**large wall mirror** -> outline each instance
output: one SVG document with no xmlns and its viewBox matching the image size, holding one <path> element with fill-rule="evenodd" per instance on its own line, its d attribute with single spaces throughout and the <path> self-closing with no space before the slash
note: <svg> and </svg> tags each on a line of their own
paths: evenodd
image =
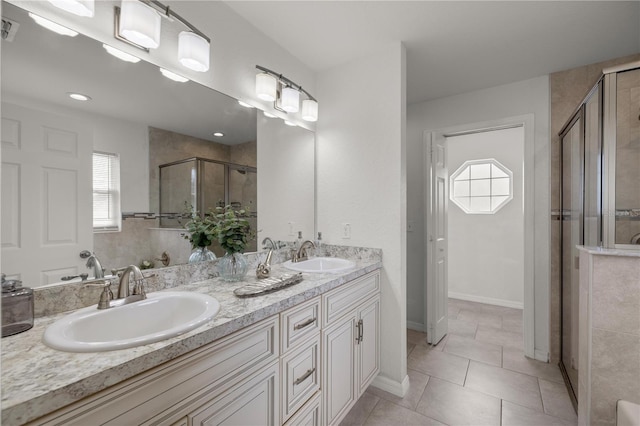
<svg viewBox="0 0 640 426">
<path fill-rule="evenodd" d="M 307 239 L 314 235 L 314 168 L 315 134 L 302 128 L 285 126 L 283 120 L 265 118 L 260 110 L 242 107 L 237 100 L 194 82 L 177 82 L 164 77 L 156 66 L 144 61 L 128 63 L 109 55 L 99 41 L 80 35 L 73 37 L 58 35 L 36 24 L 22 8 L 2 1 L 2 17 L 19 24 L 18 30 L 2 43 L 2 269 L 8 277 L 22 279 L 25 285 L 35 287 L 60 282 L 61 277 L 92 273 L 79 256 L 81 250 L 94 251 L 107 271 L 147 260 L 162 268 L 162 253 L 168 253 L 171 266 L 188 261 L 191 245 L 181 236 L 180 223 L 172 214 L 181 213 L 186 203 L 203 210 L 219 205 L 247 206 L 259 235 L 249 250 L 260 250 L 263 237 L 292 241 L 300 230 Z M 114 154 L 119 160 L 120 202 L 104 197 L 94 178 L 99 154 Z M 97 202 L 107 206 L 105 211 L 122 212 L 121 232 L 112 232 L 109 222 L 103 227 L 107 232 L 94 231 L 94 208 Z M 68 93 L 89 95 L 90 101 L 72 100 Z M 106 168 L 106 174 L 117 174 L 117 168 Z"/>
</svg>

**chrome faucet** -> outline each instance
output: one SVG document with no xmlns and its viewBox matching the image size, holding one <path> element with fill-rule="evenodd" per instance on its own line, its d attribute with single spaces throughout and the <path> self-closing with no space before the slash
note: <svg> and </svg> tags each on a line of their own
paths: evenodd
<svg viewBox="0 0 640 426">
<path fill-rule="evenodd" d="M 80 258 L 87 259 L 86 266 L 88 268 L 94 268 L 94 278 L 99 279 L 104 278 L 104 272 L 101 264 L 95 253 L 92 253 L 87 250 L 83 250 L 80 254 Z"/>
<path fill-rule="evenodd" d="M 305 240 L 300 246 L 297 251 L 292 252 L 292 262 L 296 263 L 296 262 L 308 260 L 308 254 L 309 256 L 308 249 L 311 248 L 316 248 L 315 243 L 309 240 Z"/>
<path fill-rule="evenodd" d="M 256 275 L 258 279 L 268 278 L 270 274 L 271 268 L 271 260 L 274 248 L 276 250 L 276 245 L 270 237 L 267 237 L 262 240 L 263 249 L 267 249 L 267 242 L 270 247 L 265 260 L 263 263 L 259 263 L 256 270 Z"/>
<path fill-rule="evenodd" d="M 131 296 L 141 296 L 136 300 L 142 300 L 146 298 L 143 282 L 144 278 L 139 268 L 134 265 L 130 265 L 124 269 L 120 278 L 119 286 L 117 295 L 117 299 L 125 299 Z M 133 274 L 134 287 L 130 291 L 130 284 L 131 274 Z"/>
</svg>

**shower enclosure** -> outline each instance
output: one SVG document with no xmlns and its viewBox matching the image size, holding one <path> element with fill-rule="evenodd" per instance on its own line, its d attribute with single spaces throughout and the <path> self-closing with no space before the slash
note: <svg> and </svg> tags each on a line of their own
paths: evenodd
<svg viewBox="0 0 640 426">
<path fill-rule="evenodd" d="M 257 168 L 219 161 L 195 157 L 166 164 L 160 165 L 160 227 L 167 228 L 182 228 L 185 220 L 180 218 L 185 212 L 185 208 L 191 206 L 202 215 L 212 209 L 229 205 L 235 208 L 243 208 L 248 211 L 248 218 L 253 230 L 257 228 Z M 211 246 L 218 257 L 225 254 L 217 244 Z M 249 241 L 246 251 L 256 251 L 256 241 Z"/>
<path fill-rule="evenodd" d="M 596 246 L 607 248 L 640 250 L 640 63 L 635 63 L 604 70 L 601 78 L 593 88 L 560 133 L 561 146 L 561 264 L 561 357 L 560 366 L 575 408 L 579 391 L 578 372 L 580 367 L 578 310 L 579 306 L 579 266 L 577 245 Z"/>
</svg>

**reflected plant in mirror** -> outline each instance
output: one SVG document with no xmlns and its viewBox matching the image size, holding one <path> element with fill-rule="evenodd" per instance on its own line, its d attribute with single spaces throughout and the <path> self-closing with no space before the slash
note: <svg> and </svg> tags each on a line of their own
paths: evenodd
<svg viewBox="0 0 640 426">
<path fill-rule="evenodd" d="M 216 238 L 215 231 L 215 222 L 213 219 L 213 211 L 201 215 L 191 206 L 187 206 L 185 202 L 185 207 L 187 207 L 187 212 L 190 213 L 190 219 L 184 225 L 185 232 L 181 235 L 190 242 L 193 251 L 189 258 L 189 263 L 193 263 L 211 260 L 214 260 L 216 257 L 214 253 L 208 249 Z"/>
</svg>

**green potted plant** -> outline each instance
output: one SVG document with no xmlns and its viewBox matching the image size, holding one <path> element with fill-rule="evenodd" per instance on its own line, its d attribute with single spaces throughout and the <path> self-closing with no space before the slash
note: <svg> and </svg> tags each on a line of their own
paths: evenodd
<svg viewBox="0 0 640 426">
<path fill-rule="evenodd" d="M 215 254 L 211 251 L 208 248 L 216 238 L 215 231 L 215 222 L 213 219 L 214 213 L 210 211 L 202 217 L 192 207 L 188 207 L 188 211 L 191 219 L 184 224 L 185 233 L 180 234 L 190 242 L 193 250 L 188 262 L 192 263 L 217 259 Z"/>
<path fill-rule="evenodd" d="M 246 274 L 248 268 L 248 264 L 243 253 L 249 241 L 255 237 L 255 232 L 251 227 L 247 219 L 248 215 L 248 211 L 244 209 L 235 210 L 232 206 L 228 205 L 224 207 L 217 207 L 216 212 L 212 219 L 214 223 L 213 229 L 213 233 L 222 248 L 227 253 L 218 261 L 219 276 L 226 281 L 239 281 L 243 279 Z"/>
</svg>

